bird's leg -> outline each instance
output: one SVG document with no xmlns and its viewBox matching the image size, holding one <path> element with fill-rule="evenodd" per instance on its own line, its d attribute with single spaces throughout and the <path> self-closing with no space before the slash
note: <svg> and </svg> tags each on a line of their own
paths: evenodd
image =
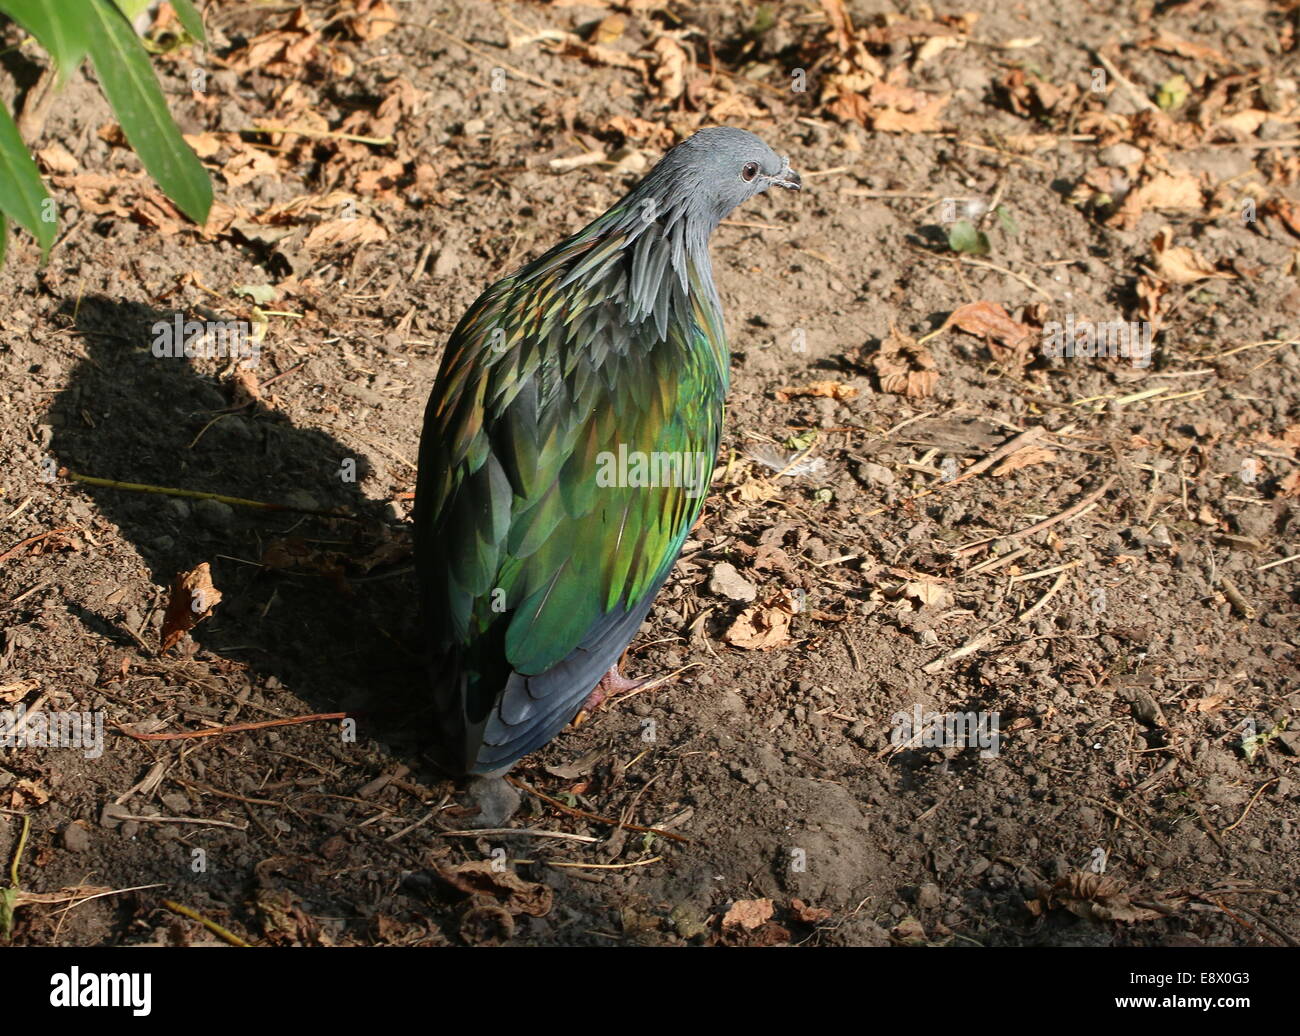
<svg viewBox="0 0 1300 1036">
<path fill-rule="evenodd" d="M 645 684 L 648 680 L 642 679 L 630 679 L 625 677 L 620 673 L 618 664 L 616 663 L 604 674 L 583 705 L 583 710 L 590 713 L 611 696 L 629 692 Z"/>
</svg>

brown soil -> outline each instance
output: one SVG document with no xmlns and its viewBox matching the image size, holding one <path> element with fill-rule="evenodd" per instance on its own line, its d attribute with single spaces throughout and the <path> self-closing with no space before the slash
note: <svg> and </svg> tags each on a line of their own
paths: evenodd
<svg viewBox="0 0 1300 1036">
<path fill-rule="evenodd" d="M 90 901 L 20 900 L 12 940 L 30 945 L 204 942 L 216 937 L 161 905 L 172 899 L 254 943 L 355 943 L 1282 944 L 1300 939 L 1297 692 L 1300 394 L 1294 5 L 1254 2 L 850 3 L 855 35 L 837 41 L 819 4 L 502 5 L 415 0 L 392 27 L 325 2 L 292 17 L 244 4 L 212 4 L 213 52 L 172 51 L 155 62 L 179 125 L 205 146 L 219 201 L 205 233 L 172 214 L 119 140 L 89 71 L 72 78 L 35 142 L 61 213 L 61 240 L 44 268 L 29 238 L 13 239 L 1 274 L 0 707 L 103 711 L 106 751 L 6 749 L 0 755 L 0 856 L 7 874 L 25 816 L 32 822 L 19 873 L 24 894 L 120 890 Z M 712 247 L 735 360 L 724 459 L 703 519 L 623 668 L 677 679 L 600 710 L 514 770 L 527 790 L 510 834 L 454 835 L 481 819 L 471 796 L 428 766 L 408 521 L 423 407 L 449 327 L 486 285 L 604 210 L 638 177 L 642 164 L 551 166 L 589 151 L 652 161 L 676 136 L 718 119 L 754 130 L 791 159 L 809 189 L 759 198 L 720 229 Z M 999 303 L 1019 322 L 1161 319 L 1152 362 L 1058 357 L 951 328 L 925 341 L 938 374 L 927 396 L 898 393 L 873 361 L 891 333 L 917 340 L 976 301 Z M 278 287 L 258 365 L 259 401 L 236 396 L 229 363 L 153 356 L 155 321 L 253 318 L 243 285 Z M 897 712 L 995 713 L 999 749 L 890 742 Z M 162 620 L 174 579 L 204 562 L 223 600 L 178 646 L 159 653 Z M 947 245 L 944 198 L 996 200 L 1011 221 L 985 220 L 991 253 L 959 260 Z M 346 513 L 359 520 L 330 519 L 87 485 L 73 473 Z M 137 740 L 121 730 L 176 732 L 340 711 L 357 714 L 354 741 L 336 719 L 188 740 Z M 870 62 L 890 78 L 860 118 L 829 84 Z M 1041 451 L 944 483 L 1028 429 Z M 1094 45 L 1136 86 L 1093 89 Z M 1180 73 L 1189 97 L 1166 112 L 1142 110 Z M 815 464 L 779 475 L 754 455 L 781 463 L 803 446 Z M 927 129 L 913 91 L 950 96 Z M 240 134 L 265 123 L 314 130 L 314 136 Z M 1191 182 L 1192 199 L 1175 209 L 1157 192 Z M 24 89 L 32 69 L 11 52 L 5 65 Z M 1019 537 L 1102 489 L 1094 505 Z M 1191 257 L 1152 245 L 1164 226 Z M 791 69 L 806 69 L 808 91 L 791 92 Z"/>
</svg>

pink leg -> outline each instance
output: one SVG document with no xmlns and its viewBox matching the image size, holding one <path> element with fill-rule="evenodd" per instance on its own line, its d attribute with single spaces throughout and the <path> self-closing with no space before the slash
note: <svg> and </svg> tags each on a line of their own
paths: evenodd
<svg viewBox="0 0 1300 1036">
<path fill-rule="evenodd" d="M 630 692 L 646 683 L 646 679 L 630 679 L 622 676 L 616 662 L 604 675 L 588 697 L 583 706 L 583 710 L 590 713 L 611 696 Z"/>
</svg>

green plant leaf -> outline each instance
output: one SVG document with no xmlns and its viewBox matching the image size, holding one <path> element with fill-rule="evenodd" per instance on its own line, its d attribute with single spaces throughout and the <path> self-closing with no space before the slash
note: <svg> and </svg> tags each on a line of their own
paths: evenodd
<svg viewBox="0 0 1300 1036">
<path fill-rule="evenodd" d="M 32 233 L 46 255 L 55 241 L 56 221 L 41 218 L 45 212 L 52 212 L 51 207 L 45 204 L 49 197 L 34 163 L 7 108 L 0 104 L 0 209 Z"/>
<path fill-rule="evenodd" d="M 7 15 L 29 32 L 53 58 L 62 83 L 80 65 L 89 47 L 86 19 L 82 13 L 71 9 L 73 5 L 57 5 L 46 0 L 0 0 L 0 11 Z"/>
<path fill-rule="evenodd" d="M 144 48 L 121 13 L 106 0 L 84 0 L 93 29 L 89 51 L 103 89 L 128 140 L 151 175 L 171 200 L 195 223 L 206 222 L 212 199 L 212 185 L 205 170 L 185 141 L 170 114 Z"/>
<path fill-rule="evenodd" d="M 189 36 L 202 43 L 207 43 L 201 16 L 190 0 L 169 0 L 182 27 Z M 151 0 L 115 0 L 116 5 L 134 28 L 138 17 L 149 9 Z"/>
<path fill-rule="evenodd" d="M 993 210 L 996 215 L 1003 229 L 1007 234 L 1014 237 L 1018 232 L 1018 227 L 1010 212 L 1003 205 L 999 205 Z"/>
<path fill-rule="evenodd" d="M 1179 107 L 1186 102 L 1190 92 L 1190 87 L 1185 77 L 1179 73 L 1160 85 L 1157 94 L 1156 102 L 1162 110 L 1171 111 Z"/>
<path fill-rule="evenodd" d="M 7 940 L 11 934 L 19 890 L 15 888 L 11 889 L 0 889 L 0 936 Z"/>
<path fill-rule="evenodd" d="M 136 19 L 148 9 L 151 0 L 113 0 L 134 29 Z"/>
<path fill-rule="evenodd" d="M 948 234 L 949 247 L 954 251 L 959 253 L 977 255 L 987 255 L 991 251 L 988 237 L 968 220 L 958 220 L 950 228 Z"/>
<path fill-rule="evenodd" d="M 7 218 L 2 211 L 0 214 L 0 266 L 3 265 L 6 249 L 8 233 Z"/>
<path fill-rule="evenodd" d="M 264 305 L 275 301 L 279 291 L 273 286 L 264 284 L 262 285 L 239 285 L 232 288 L 233 293 L 238 296 L 245 297 L 260 305 Z"/>
<path fill-rule="evenodd" d="M 206 43 L 206 36 L 201 16 L 191 0 L 170 0 L 172 6 L 185 31 L 196 40 L 202 43 Z"/>
</svg>

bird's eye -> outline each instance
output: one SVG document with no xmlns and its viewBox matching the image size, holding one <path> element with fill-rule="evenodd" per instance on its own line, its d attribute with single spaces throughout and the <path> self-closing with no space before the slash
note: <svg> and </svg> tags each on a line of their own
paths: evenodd
<svg viewBox="0 0 1300 1036">
<path fill-rule="evenodd" d="M 749 162 L 744 165 L 741 171 L 742 179 L 747 182 L 753 181 L 759 170 L 758 164 L 754 162 Z"/>
</svg>

